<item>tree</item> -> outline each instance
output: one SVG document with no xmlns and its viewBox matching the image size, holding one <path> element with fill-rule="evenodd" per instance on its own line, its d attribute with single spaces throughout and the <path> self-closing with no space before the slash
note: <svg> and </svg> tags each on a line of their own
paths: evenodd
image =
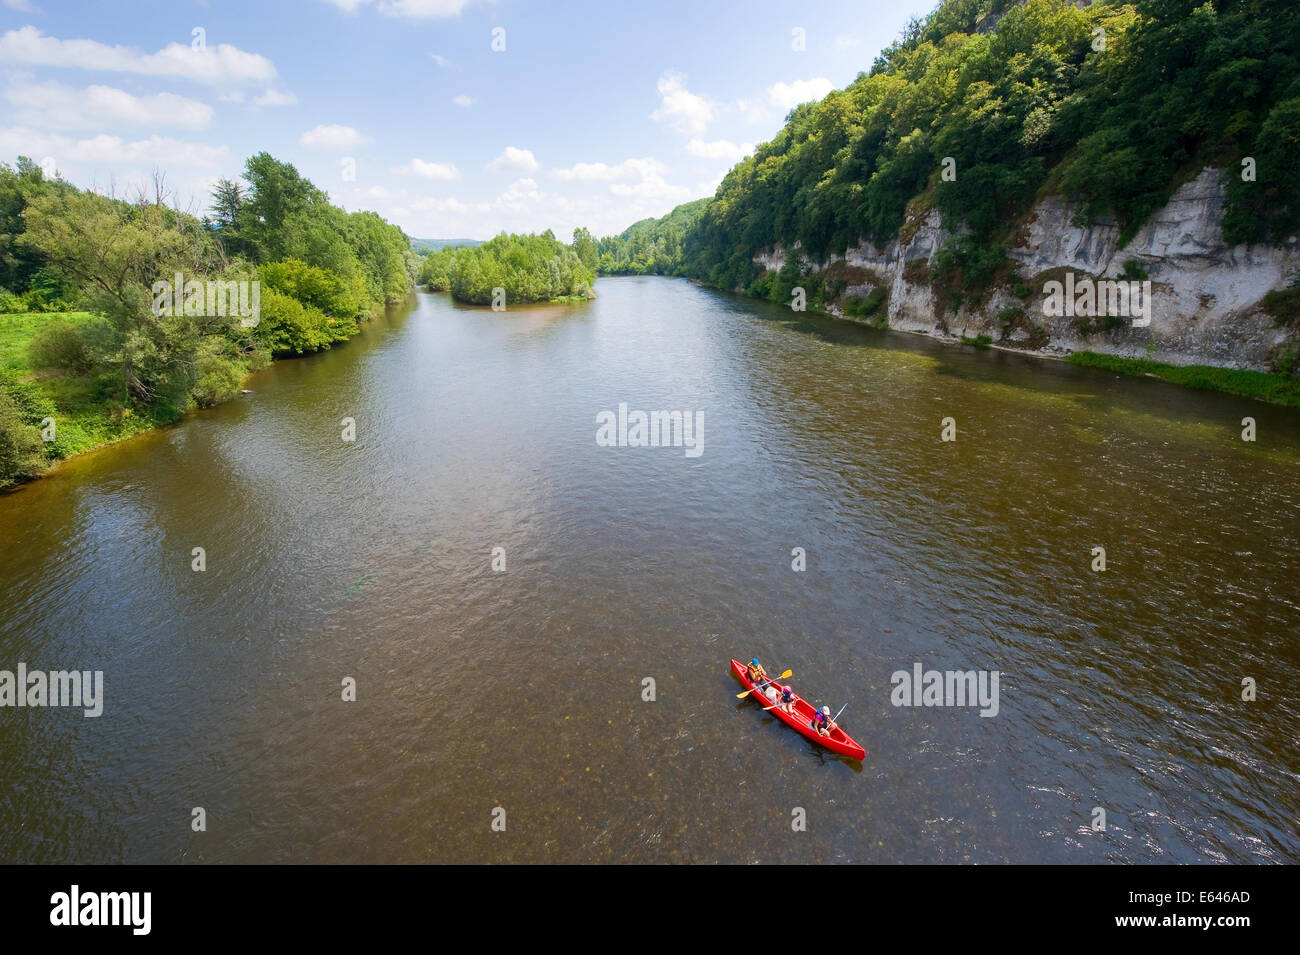
<svg viewBox="0 0 1300 955">
<path fill-rule="evenodd" d="M 574 229 L 572 247 L 582 263 L 594 274 L 597 269 L 599 258 L 596 243 L 589 230 L 584 227 Z"/>
</svg>

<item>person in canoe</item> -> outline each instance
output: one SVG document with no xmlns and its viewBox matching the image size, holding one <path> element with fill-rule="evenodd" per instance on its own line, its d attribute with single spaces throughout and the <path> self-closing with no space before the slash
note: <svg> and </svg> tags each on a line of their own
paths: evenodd
<svg viewBox="0 0 1300 955">
<path fill-rule="evenodd" d="M 795 696 L 791 686 L 786 685 L 781 688 L 781 692 L 777 702 L 784 711 L 788 713 L 794 713 L 794 708 Z"/>
<path fill-rule="evenodd" d="M 747 674 L 749 679 L 756 687 L 767 681 L 767 673 L 765 669 L 755 656 L 749 663 Z"/>
<path fill-rule="evenodd" d="M 818 732 L 819 736 L 829 736 L 838 725 L 831 718 L 829 706 L 823 706 L 820 710 L 816 712 L 813 718 L 810 722 L 810 726 Z"/>
</svg>

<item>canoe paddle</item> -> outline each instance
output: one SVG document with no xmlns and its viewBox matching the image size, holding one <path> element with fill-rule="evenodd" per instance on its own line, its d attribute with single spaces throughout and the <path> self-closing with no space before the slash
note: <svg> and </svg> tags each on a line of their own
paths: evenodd
<svg viewBox="0 0 1300 955">
<path fill-rule="evenodd" d="M 737 699 L 742 699 L 754 690 L 771 683 L 775 681 L 770 677 L 757 687 L 752 688 L 737 694 Z M 787 670 L 778 677 L 774 679 L 782 680 L 787 679 L 792 676 L 792 670 Z"/>
<path fill-rule="evenodd" d="M 847 706 L 847 701 L 839 712 L 835 716 L 832 720 L 832 722 L 837 722 L 839 717 Z"/>
</svg>

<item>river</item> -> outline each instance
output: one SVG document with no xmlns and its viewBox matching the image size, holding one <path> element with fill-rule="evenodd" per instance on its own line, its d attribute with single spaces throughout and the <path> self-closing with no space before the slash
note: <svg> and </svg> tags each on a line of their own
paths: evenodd
<svg viewBox="0 0 1300 955">
<path fill-rule="evenodd" d="M 98 719 L 69 708 L 0 709 L 0 862 L 1300 862 L 1300 415 L 1289 409 L 813 317 L 668 278 L 601 278 L 593 303 L 489 311 L 423 292 L 330 352 L 273 365 L 250 380 L 251 394 L 162 430 L 68 462 L 48 477 L 0 497 L 0 668 L 102 670 L 105 701 Z M 867 752 L 861 764 L 824 751 L 737 694 L 728 659 L 756 655 L 814 701 L 831 705 Z M 619 408 L 702 412 L 702 450 L 599 446 L 597 414 Z M 927 669 L 998 671 L 998 709 L 893 706 L 892 673 Z M 1241 440 L 1244 416 L 1256 419 L 1257 441 Z M 957 440 L 940 440 L 948 416 Z"/>
</svg>

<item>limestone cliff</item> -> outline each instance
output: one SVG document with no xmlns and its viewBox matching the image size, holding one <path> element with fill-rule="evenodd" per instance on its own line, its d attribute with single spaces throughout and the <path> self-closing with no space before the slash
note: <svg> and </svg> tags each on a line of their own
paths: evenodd
<svg viewBox="0 0 1300 955">
<path fill-rule="evenodd" d="M 1206 168 L 1191 181 L 1184 183 L 1123 249 L 1119 248 L 1119 225 L 1106 219 L 1087 226 L 1074 225 L 1074 210 L 1056 196 L 1041 200 L 1026 218 L 1010 255 L 1019 273 L 975 302 L 963 302 L 956 310 L 929 285 L 935 254 L 951 236 L 936 210 L 920 213 L 905 225 L 899 238 L 881 247 L 866 242 L 809 268 L 841 279 L 847 284 L 828 307 L 840 315 L 845 302 L 883 286 L 888 289 L 887 321 L 890 328 L 954 339 L 985 334 L 1002 345 L 1049 355 L 1087 350 L 1182 364 L 1201 364 L 1268 370 L 1272 353 L 1294 332 L 1277 326 L 1259 305 L 1263 296 L 1300 278 L 1300 237 L 1293 236 L 1282 246 L 1225 246 L 1221 228 L 1225 196 L 1222 170 Z M 1129 323 L 1097 332 L 1071 318 L 1044 314 L 1044 284 L 1072 270 L 1077 278 L 1118 278 L 1132 261 L 1131 274 L 1145 274 L 1151 281 L 1151 322 L 1146 328 Z M 786 260 L 779 248 L 755 257 L 766 269 L 779 269 Z"/>
</svg>

